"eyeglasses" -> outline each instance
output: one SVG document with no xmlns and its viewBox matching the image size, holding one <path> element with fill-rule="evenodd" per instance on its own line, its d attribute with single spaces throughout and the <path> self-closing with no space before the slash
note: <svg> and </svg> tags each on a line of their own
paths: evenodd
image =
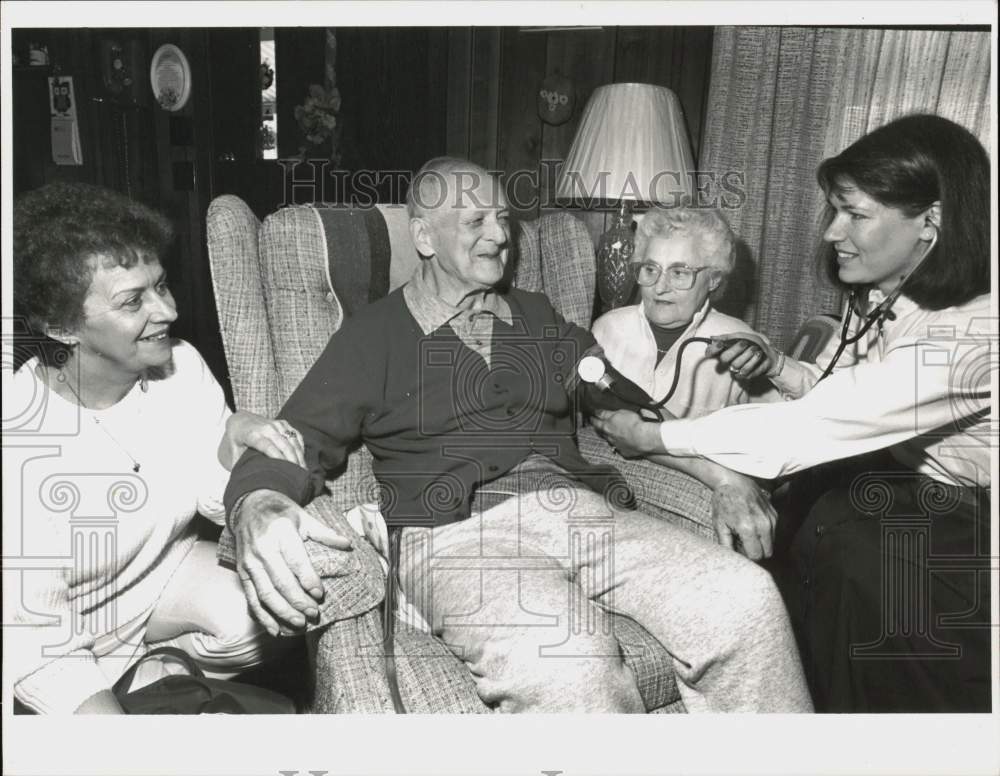
<svg viewBox="0 0 1000 776">
<path fill-rule="evenodd" d="M 699 267 L 695 268 L 684 265 L 673 265 L 664 270 L 658 263 L 651 262 L 633 262 L 631 268 L 639 285 L 649 287 L 656 285 L 665 270 L 668 284 L 674 289 L 680 291 L 689 290 L 693 287 L 698 273 L 711 267 Z"/>
</svg>

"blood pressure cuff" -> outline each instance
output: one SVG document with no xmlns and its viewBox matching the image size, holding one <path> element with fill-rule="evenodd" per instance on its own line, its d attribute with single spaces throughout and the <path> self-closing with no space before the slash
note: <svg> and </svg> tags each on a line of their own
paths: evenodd
<svg viewBox="0 0 1000 776">
<path fill-rule="evenodd" d="M 592 415 L 599 410 L 613 411 L 622 409 L 636 412 L 656 402 L 642 388 L 606 364 L 607 373 L 613 380 L 611 388 L 600 389 L 596 384 L 579 381 L 576 390 L 579 406 L 585 414 Z"/>
</svg>

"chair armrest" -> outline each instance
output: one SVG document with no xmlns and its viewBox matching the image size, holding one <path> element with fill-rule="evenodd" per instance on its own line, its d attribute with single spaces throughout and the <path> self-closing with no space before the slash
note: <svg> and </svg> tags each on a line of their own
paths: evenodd
<svg viewBox="0 0 1000 776">
<path fill-rule="evenodd" d="M 711 503 L 711 490 L 701 482 L 682 472 L 644 460 L 632 460 L 621 457 L 590 426 L 580 430 L 578 437 L 579 447 L 584 457 L 593 463 L 610 464 L 616 467 L 623 475 L 635 494 L 639 511 L 664 519 L 678 526 L 716 541 L 712 520 Z"/>
</svg>

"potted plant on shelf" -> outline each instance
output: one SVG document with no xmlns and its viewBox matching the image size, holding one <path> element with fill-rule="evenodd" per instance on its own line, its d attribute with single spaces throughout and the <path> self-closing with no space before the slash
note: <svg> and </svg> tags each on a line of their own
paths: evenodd
<svg viewBox="0 0 1000 776">
<path fill-rule="evenodd" d="M 300 146 L 300 152 L 303 159 L 320 155 L 327 157 L 338 167 L 341 159 L 339 147 L 340 128 L 336 117 L 341 105 L 339 90 L 335 87 L 327 88 L 318 84 L 311 84 L 308 88 L 308 95 L 302 104 L 295 107 L 294 116 L 303 134 L 306 143 Z"/>
</svg>

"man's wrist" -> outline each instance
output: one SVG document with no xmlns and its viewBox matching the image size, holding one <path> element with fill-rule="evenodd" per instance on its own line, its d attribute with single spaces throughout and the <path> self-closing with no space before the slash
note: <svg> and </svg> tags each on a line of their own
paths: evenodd
<svg viewBox="0 0 1000 776">
<path fill-rule="evenodd" d="M 709 462 L 711 465 L 711 479 L 710 486 L 715 489 L 745 484 L 746 476 L 714 462 Z"/>
<path fill-rule="evenodd" d="M 225 520 L 226 525 L 230 532 L 235 534 L 235 530 L 239 517 L 239 513 L 246 500 L 255 491 L 250 491 L 240 496 L 233 505 L 233 507 L 227 512 Z"/>
<path fill-rule="evenodd" d="M 719 477 L 717 487 L 738 488 L 744 489 L 750 487 L 757 487 L 754 479 L 748 475 L 720 466 L 723 471 Z"/>
</svg>

